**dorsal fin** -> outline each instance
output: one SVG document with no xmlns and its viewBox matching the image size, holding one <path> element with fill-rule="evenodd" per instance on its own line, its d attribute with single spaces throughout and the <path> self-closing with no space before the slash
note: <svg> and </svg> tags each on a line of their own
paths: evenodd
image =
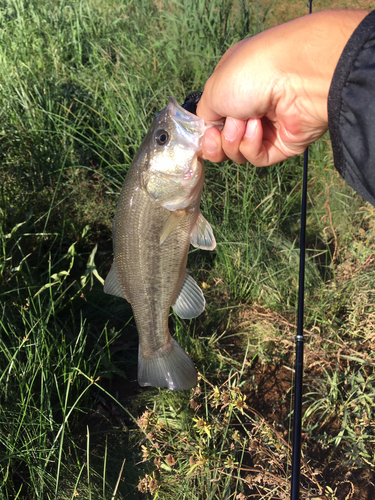
<svg viewBox="0 0 375 500">
<path fill-rule="evenodd" d="M 118 279 L 115 268 L 115 264 L 113 263 L 109 272 L 105 280 L 103 289 L 105 293 L 119 297 L 128 300 L 123 291 L 118 280 Z"/>
</svg>

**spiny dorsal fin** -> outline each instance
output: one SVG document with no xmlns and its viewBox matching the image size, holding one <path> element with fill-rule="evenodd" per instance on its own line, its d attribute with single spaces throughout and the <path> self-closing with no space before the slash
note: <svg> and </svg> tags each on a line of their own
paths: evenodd
<svg viewBox="0 0 375 500">
<path fill-rule="evenodd" d="M 199 213 L 196 223 L 191 234 L 191 238 L 190 242 L 194 247 L 207 250 L 213 250 L 216 246 L 216 241 L 211 226 L 201 213 Z"/>
<path fill-rule="evenodd" d="M 115 264 L 113 263 L 109 272 L 105 280 L 104 287 L 104 292 L 108 294 L 116 296 L 128 300 L 126 296 L 124 294 L 119 283 L 115 268 Z"/>
<path fill-rule="evenodd" d="M 160 236 L 160 245 L 163 243 L 169 234 L 178 224 L 183 216 L 187 214 L 185 210 L 176 210 L 172 212 L 171 212 L 166 221 Z"/>
<path fill-rule="evenodd" d="M 174 304 L 172 306 L 175 313 L 182 319 L 191 319 L 196 317 L 204 311 L 205 307 L 205 301 L 203 293 L 192 277 L 186 273 L 183 284 Z"/>
</svg>

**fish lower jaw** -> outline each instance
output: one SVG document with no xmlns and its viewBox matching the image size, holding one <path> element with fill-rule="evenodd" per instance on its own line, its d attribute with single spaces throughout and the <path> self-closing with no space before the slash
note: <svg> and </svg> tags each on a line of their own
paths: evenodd
<svg viewBox="0 0 375 500">
<path fill-rule="evenodd" d="M 172 337 L 169 343 L 147 356 L 143 355 L 141 347 L 139 348 L 138 365 L 138 382 L 142 387 L 146 386 L 165 387 L 171 390 L 188 390 L 195 386 L 197 382 L 197 373 L 194 364 L 184 350 L 178 344 Z"/>
</svg>

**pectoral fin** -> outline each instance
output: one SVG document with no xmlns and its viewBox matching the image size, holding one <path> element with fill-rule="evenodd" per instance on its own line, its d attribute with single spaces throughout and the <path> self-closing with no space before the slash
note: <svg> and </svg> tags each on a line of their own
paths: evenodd
<svg viewBox="0 0 375 500">
<path fill-rule="evenodd" d="M 194 247 L 207 250 L 213 250 L 216 246 L 216 241 L 211 226 L 201 213 L 199 213 L 196 223 L 191 234 L 191 238 L 190 242 Z"/>
<path fill-rule="evenodd" d="M 195 281 L 190 275 L 186 274 L 182 287 L 177 297 L 175 302 L 172 306 L 175 313 L 182 319 L 191 319 L 196 317 L 204 311 L 205 307 L 205 301 L 203 293 Z"/>
<path fill-rule="evenodd" d="M 171 212 L 166 221 L 160 236 L 160 245 L 163 243 L 169 234 L 178 224 L 183 216 L 187 214 L 185 210 L 176 210 L 172 212 Z"/>
<path fill-rule="evenodd" d="M 105 293 L 119 297 L 128 300 L 126 296 L 124 294 L 119 283 L 114 264 L 112 264 L 111 268 L 105 280 L 104 285 L 104 289 L 103 289 Z"/>
</svg>

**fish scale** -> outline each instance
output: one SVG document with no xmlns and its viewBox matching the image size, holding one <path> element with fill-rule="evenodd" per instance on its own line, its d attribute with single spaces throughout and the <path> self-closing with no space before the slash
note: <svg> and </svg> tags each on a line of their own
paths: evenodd
<svg viewBox="0 0 375 500">
<path fill-rule="evenodd" d="M 131 304 L 136 319 L 140 342 L 144 355 L 151 355 L 150 343 L 156 348 L 166 343 L 166 337 L 165 326 L 167 322 L 170 308 L 174 301 L 181 287 L 185 272 L 188 248 L 190 243 L 190 233 L 193 223 L 193 218 L 197 216 L 192 210 L 176 228 L 172 230 L 166 241 L 160 246 L 159 240 L 162 229 L 169 215 L 167 210 L 161 207 L 155 207 L 153 202 L 145 192 L 140 190 L 136 193 L 125 185 L 124 205 L 127 206 L 127 199 L 131 196 L 142 209 L 137 211 L 133 210 L 121 209 L 116 213 L 116 245 L 119 245 L 121 258 L 118 262 L 116 254 L 116 265 L 124 270 L 120 283 L 124 288 Z M 148 303 L 149 313 L 143 314 Z M 139 238 L 138 234 L 143 235 L 147 234 L 147 238 Z M 137 232 L 132 229 L 136 225 Z M 128 220 L 132 221 L 129 228 Z"/>
</svg>

